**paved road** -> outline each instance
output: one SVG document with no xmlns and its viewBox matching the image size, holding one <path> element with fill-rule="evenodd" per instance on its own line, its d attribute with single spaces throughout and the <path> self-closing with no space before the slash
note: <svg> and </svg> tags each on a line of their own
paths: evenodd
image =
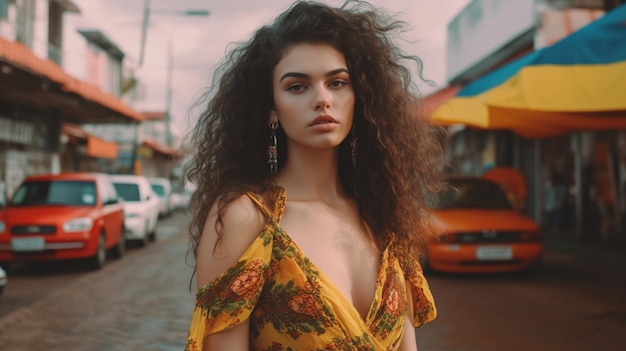
<svg viewBox="0 0 626 351">
<path fill-rule="evenodd" d="M 536 271 L 531 274 L 513 274 L 477 276 L 448 275 L 440 274 L 427 276 L 440 311 L 437 320 L 417 330 L 420 351 L 438 351 L 443 350 L 466 351 L 619 351 L 626 350 L 626 274 L 618 269 L 580 258 L 573 252 L 568 253 L 549 251 Z"/>
<path fill-rule="evenodd" d="M 626 274 L 580 258 L 573 252 L 548 252 L 541 268 L 532 275 L 493 275 L 485 276 L 429 275 L 429 280 L 439 308 L 439 318 L 417 331 L 420 351 L 590 351 L 622 351 L 626 342 Z M 179 214 L 160 223 L 157 241 L 146 248 L 133 250 L 120 260 L 112 261 L 99 271 L 78 274 L 52 290 L 0 317 L 0 351 L 131 351 L 179 351 L 183 350 L 194 301 L 188 288 L 191 270 L 185 261 L 188 244 L 186 232 L 188 217 Z"/>
<path fill-rule="evenodd" d="M 177 235 L 160 239 L 146 248 L 109 263 L 102 270 L 88 273 L 26 307 L 21 308 L 0 319 L 0 343 L 2 351 L 68 351 L 114 351 L 131 350 L 160 351 L 183 350 L 194 299 L 188 288 L 191 270 L 185 261 L 188 240 L 185 232 L 188 218 L 178 214 L 170 223 L 178 228 Z"/>
</svg>

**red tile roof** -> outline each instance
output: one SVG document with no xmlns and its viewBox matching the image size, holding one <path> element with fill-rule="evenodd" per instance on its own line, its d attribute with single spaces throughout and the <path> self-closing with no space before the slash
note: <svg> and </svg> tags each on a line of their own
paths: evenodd
<svg viewBox="0 0 626 351">
<path fill-rule="evenodd" d="M 31 50 L 19 42 L 8 40 L 0 37 L 0 59 L 21 68 L 31 72 L 45 77 L 61 85 L 64 90 L 80 95 L 87 99 L 95 102 L 133 120 L 140 121 L 144 121 L 144 116 L 127 105 L 117 97 L 102 91 L 97 87 L 77 79 L 71 76 L 67 73 L 57 64 L 50 60 L 40 58 L 33 54 Z"/>
<path fill-rule="evenodd" d="M 145 120 L 164 120 L 167 116 L 166 112 L 162 111 L 145 111 L 141 112 L 144 117 Z"/>
<path fill-rule="evenodd" d="M 79 125 L 68 123 L 63 123 L 62 126 L 62 132 L 68 135 L 79 139 L 86 140 L 90 134 L 78 126 Z"/>
</svg>

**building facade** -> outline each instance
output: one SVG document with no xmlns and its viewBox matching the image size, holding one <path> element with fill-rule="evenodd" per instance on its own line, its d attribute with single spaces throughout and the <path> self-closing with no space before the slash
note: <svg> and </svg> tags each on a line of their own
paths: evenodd
<svg viewBox="0 0 626 351">
<path fill-rule="evenodd" d="M 120 123 L 135 125 L 143 120 L 143 116 L 115 96 L 69 74 L 62 66 L 63 29 L 64 23 L 63 16 L 67 13 L 80 13 L 78 7 L 68 0 L 0 0 L 0 203 L 4 203 L 26 175 L 40 173 L 56 173 L 66 170 L 82 170 L 73 159 L 65 163 L 63 153 L 83 153 L 84 157 L 101 158 L 106 148 L 114 145 L 101 138 L 86 136 L 84 148 L 79 145 L 73 148 L 65 143 L 76 140 L 76 136 L 64 132 L 63 125 L 70 124 L 81 125 L 87 123 Z"/>
<path fill-rule="evenodd" d="M 451 173 L 479 176 L 491 168 L 504 166 L 517 168 L 525 175 L 528 189 L 524 210 L 547 230 L 555 227 L 554 221 L 547 213 L 548 194 L 553 187 L 565 185 L 568 193 L 563 202 L 563 220 L 558 227 L 558 232 L 574 240 L 626 243 L 626 130 L 610 129 L 600 131 L 576 130 L 556 136 L 531 138 L 521 136 L 507 129 L 491 130 L 464 125 L 450 127 L 449 147 L 445 150 Z M 448 26 L 448 81 L 451 86 L 466 85 L 520 57 L 550 45 L 603 16 L 606 11 L 625 2 L 524 0 L 512 1 L 490 0 L 473 0 Z"/>
</svg>

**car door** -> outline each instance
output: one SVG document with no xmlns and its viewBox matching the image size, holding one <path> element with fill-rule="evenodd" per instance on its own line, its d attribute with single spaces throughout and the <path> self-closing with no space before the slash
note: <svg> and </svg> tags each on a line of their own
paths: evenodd
<svg viewBox="0 0 626 351">
<path fill-rule="evenodd" d="M 123 208 L 118 198 L 117 193 L 111 182 L 103 178 L 98 180 L 98 190 L 101 200 L 103 224 L 107 234 L 106 243 L 107 241 L 107 247 L 112 245 L 118 241 L 118 237 L 123 234 L 123 220 L 124 222 Z"/>
<path fill-rule="evenodd" d="M 146 211 L 150 220 L 150 231 L 152 232 L 156 227 L 156 223 L 158 218 L 159 212 L 160 201 L 158 195 L 153 191 L 151 186 L 147 178 L 139 182 L 139 184 L 143 206 L 146 206 Z"/>
</svg>

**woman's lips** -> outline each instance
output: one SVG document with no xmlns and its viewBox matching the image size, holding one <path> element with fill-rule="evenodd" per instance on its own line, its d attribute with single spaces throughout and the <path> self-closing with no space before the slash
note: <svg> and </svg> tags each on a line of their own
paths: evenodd
<svg viewBox="0 0 626 351">
<path fill-rule="evenodd" d="M 308 125 L 311 126 L 322 124 L 330 124 L 328 123 L 338 124 L 339 122 L 333 117 L 329 115 L 322 115 L 317 117 Z"/>
</svg>

